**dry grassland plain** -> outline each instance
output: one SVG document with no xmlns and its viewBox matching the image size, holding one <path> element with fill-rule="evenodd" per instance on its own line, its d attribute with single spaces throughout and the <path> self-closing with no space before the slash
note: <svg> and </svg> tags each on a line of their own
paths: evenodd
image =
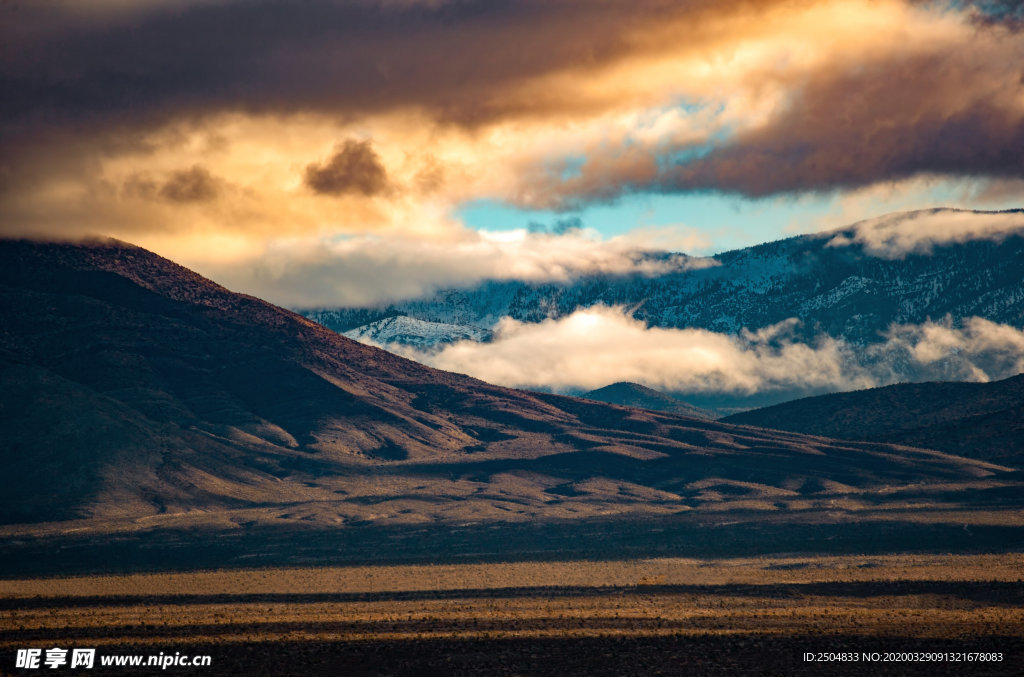
<svg viewBox="0 0 1024 677">
<path fill-rule="evenodd" d="M 98 655 L 176 653 L 211 656 L 210 668 L 97 668 L 67 674 L 409 675 L 452 674 L 554 675 L 753 674 L 918 674 L 1007 675 L 1024 673 L 1024 555 L 999 555 L 904 555 L 706 559 L 659 558 L 638 560 L 281 568 L 0 580 L 0 632 L 5 674 L 40 674 L 44 670 L 13 670 L 17 648 L 95 647 Z M 977 660 L 976 655 L 1001 654 L 1001 660 Z"/>
</svg>

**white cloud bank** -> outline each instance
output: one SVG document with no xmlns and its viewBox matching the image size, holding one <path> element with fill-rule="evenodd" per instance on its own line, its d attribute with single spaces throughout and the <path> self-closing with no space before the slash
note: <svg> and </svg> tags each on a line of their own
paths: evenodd
<svg viewBox="0 0 1024 677">
<path fill-rule="evenodd" d="M 529 388 L 548 388 L 560 392 L 590 390 L 618 381 L 632 381 L 663 390 L 711 395 L 746 395 L 776 391 L 812 392 L 859 389 L 912 380 L 989 381 L 1024 372 L 1024 331 L 973 317 L 957 328 L 946 322 L 893 326 L 882 343 L 862 348 L 824 335 L 809 345 L 793 338 L 796 319 L 737 336 L 698 329 L 650 328 L 619 307 L 593 307 L 565 317 L 532 324 L 505 318 L 496 327 L 492 343 L 459 342 L 432 352 L 389 346 L 391 350 L 438 368 L 467 374 L 500 385 Z"/>
<path fill-rule="evenodd" d="M 828 242 L 828 246 L 836 247 L 857 244 L 863 245 L 865 252 L 881 258 L 902 258 L 909 254 L 930 254 L 935 246 L 962 243 L 975 240 L 1001 241 L 1012 235 L 1024 235 L 1024 210 L 989 212 L 965 211 L 949 209 L 936 209 L 893 214 L 858 222 L 845 230 L 852 231 L 852 236 L 845 233 L 837 234 Z"/>
<path fill-rule="evenodd" d="M 601 272 L 617 274 L 634 273 L 653 276 L 674 271 L 719 265 L 716 260 L 663 252 L 656 257 L 648 253 L 652 249 L 646 239 L 627 236 L 604 239 L 591 230 L 575 229 L 559 234 L 522 230 L 479 232 L 466 230 L 446 239 L 416 239 L 399 236 L 362 236 L 326 241 L 300 240 L 276 243 L 254 258 L 238 263 L 190 262 L 189 266 L 231 289 L 248 293 L 288 307 L 308 307 L 368 306 L 421 296 L 446 287 L 468 287 L 484 280 L 567 281 L 578 275 Z"/>
</svg>

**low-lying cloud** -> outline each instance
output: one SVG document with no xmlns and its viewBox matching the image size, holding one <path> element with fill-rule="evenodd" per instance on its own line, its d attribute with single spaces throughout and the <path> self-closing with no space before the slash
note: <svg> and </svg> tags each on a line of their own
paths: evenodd
<svg viewBox="0 0 1024 677">
<path fill-rule="evenodd" d="M 562 318 L 531 324 L 505 318 L 495 328 L 492 343 L 459 342 L 431 352 L 391 346 L 396 352 L 438 368 L 466 374 L 500 385 L 568 392 L 588 391 L 618 381 L 637 382 L 660 390 L 707 395 L 747 396 L 777 391 L 810 393 L 867 388 L 899 382 L 935 380 L 989 381 L 1024 372 L 1024 330 L 973 317 L 956 327 L 950 321 L 893 326 L 882 342 L 864 347 L 824 335 L 809 343 L 798 340 L 793 330 L 799 322 L 794 319 L 755 331 L 732 335 L 697 329 L 651 328 L 618 307 L 593 307 Z"/>
<path fill-rule="evenodd" d="M 572 227 L 559 234 L 524 230 L 491 232 L 464 231 L 459 238 L 418 240 L 397 236 L 360 236 L 330 242 L 300 243 L 270 247 L 256 258 L 227 264 L 189 262 L 190 266 L 229 288 L 254 295 L 288 307 L 369 306 L 427 295 L 441 288 L 464 288 L 486 280 L 509 280 L 566 282 L 580 275 L 596 273 L 654 275 L 718 265 L 716 260 L 662 252 L 655 254 L 626 236 L 603 240 L 592 231 Z"/>
<path fill-rule="evenodd" d="M 1024 235 L 1024 210 L 1016 210 L 996 212 L 980 212 L 945 209 L 936 209 L 889 215 L 856 223 L 830 239 L 828 246 L 837 247 L 855 244 L 863 246 L 865 252 L 884 258 L 901 258 L 908 254 L 930 254 L 935 246 L 954 244 L 977 240 L 1001 241 L 1013 235 Z"/>
</svg>

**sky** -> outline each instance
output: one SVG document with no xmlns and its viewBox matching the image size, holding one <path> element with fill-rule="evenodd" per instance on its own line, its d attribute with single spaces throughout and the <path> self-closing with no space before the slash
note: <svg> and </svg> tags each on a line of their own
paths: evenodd
<svg viewBox="0 0 1024 677">
<path fill-rule="evenodd" d="M 371 304 L 486 277 L 561 278 L 576 271 L 629 269 L 640 250 L 668 250 L 703 255 L 801 233 L 826 230 L 896 211 L 942 206 L 972 209 L 1020 208 L 1024 191 L 1024 15 L 1019 2 L 923 2 L 907 0 L 315 0 L 6 0 L 0 7 L 0 235 L 66 239 L 110 235 L 150 249 L 237 289 L 294 306 Z M 333 284 L 339 268 L 361 271 L 356 281 Z M 288 297 L 278 295 L 282 279 L 291 281 Z"/>
</svg>

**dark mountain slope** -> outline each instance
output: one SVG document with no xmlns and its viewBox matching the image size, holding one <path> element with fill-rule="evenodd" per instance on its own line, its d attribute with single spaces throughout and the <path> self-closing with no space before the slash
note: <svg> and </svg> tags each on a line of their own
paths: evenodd
<svg viewBox="0 0 1024 677">
<path fill-rule="evenodd" d="M 580 396 L 585 399 L 631 407 L 679 414 L 699 418 L 710 419 L 714 416 L 707 411 L 689 404 L 684 401 L 637 383 L 627 382 L 618 382 L 586 393 Z"/>
<path fill-rule="evenodd" d="M 795 500 L 803 510 L 834 500 L 879 502 L 879 490 L 923 482 L 951 491 L 965 483 L 992 482 L 1006 473 L 999 467 L 937 453 L 872 444 L 837 442 L 497 387 L 460 375 L 441 372 L 346 339 L 291 312 L 227 290 L 145 250 L 118 242 L 66 245 L 0 241 L 0 515 L 7 524 L 85 518 L 93 529 L 112 524 L 191 526 L 198 524 L 402 524 L 571 519 L 623 513 L 670 514 L 695 509 L 777 510 Z"/>
<path fill-rule="evenodd" d="M 925 383 L 907 384 L 807 398 L 726 417 L 725 422 L 849 439 L 872 440 L 938 449 L 973 458 L 1024 468 L 1024 374 L 991 383 Z"/>
</svg>

